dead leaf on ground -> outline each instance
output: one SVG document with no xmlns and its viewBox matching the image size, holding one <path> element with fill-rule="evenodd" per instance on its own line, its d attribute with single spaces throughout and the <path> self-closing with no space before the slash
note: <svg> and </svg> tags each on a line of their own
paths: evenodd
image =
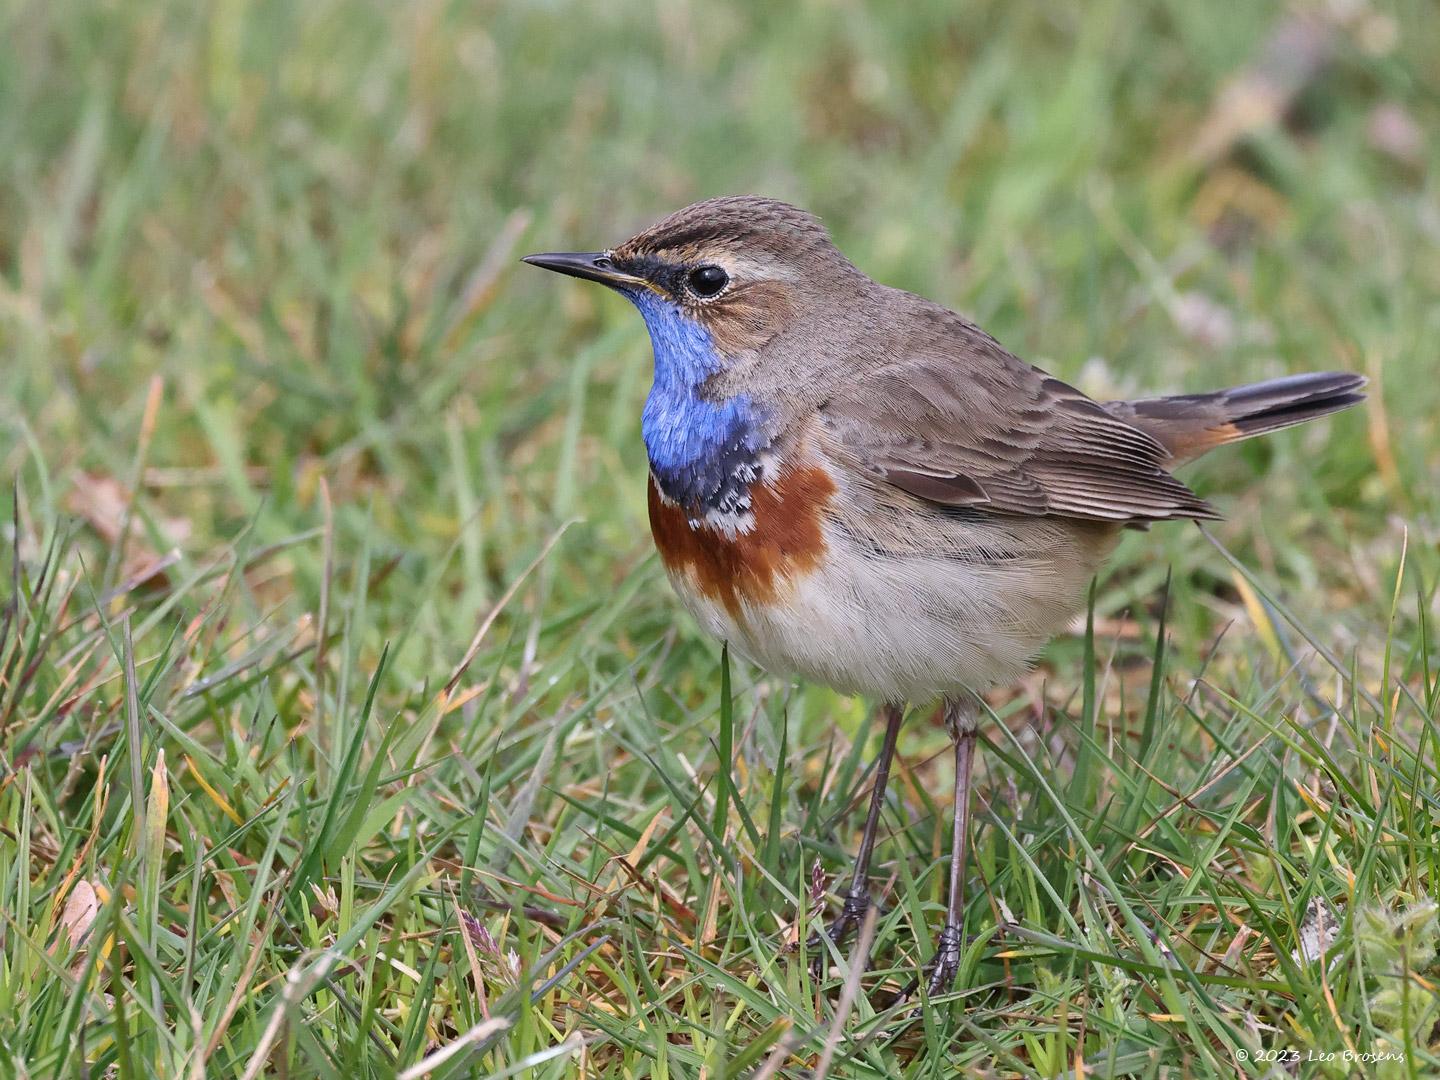
<svg viewBox="0 0 1440 1080">
<path fill-rule="evenodd" d="M 70 893 L 61 916 L 61 926 L 66 932 L 72 949 L 78 949 L 85 941 L 102 905 L 102 901 L 94 886 L 87 879 L 80 879 Z"/>
<path fill-rule="evenodd" d="M 1338 938 L 1340 929 L 1338 916 L 1325 898 L 1318 895 L 1311 899 L 1298 934 L 1298 948 L 1292 952 L 1292 959 L 1298 964 L 1312 964 L 1319 961 Z"/>
<path fill-rule="evenodd" d="M 148 519 L 165 542 L 166 552 L 157 551 L 150 543 L 150 529 L 137 519 L 132 507 L 134 495 L 114 476 L 78 471 L 74 474 L 67 500 L 68 509 L 84 520 L 107 545 L 113 546 L 123 541 L 125 547 L 121 594 L 146 583 L 166 584 L 165 570 L 176 560 L 174 549 L 184 544 L 191 537 L 191 523 L 184 518 L 174 517 Z"/>
</svg>

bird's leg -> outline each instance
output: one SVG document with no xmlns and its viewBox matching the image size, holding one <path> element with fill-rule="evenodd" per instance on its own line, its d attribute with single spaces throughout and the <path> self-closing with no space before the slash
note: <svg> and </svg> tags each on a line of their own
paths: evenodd
<svg viewBox="0 0 1440 1080">
<path fill-rule="evenodd" d="M 869 865 L 878 830 L 891 765 L 904 712 L 903 705 L 885 704 L 880 708 L 886 723 L 883 745 L 877 760 L 868 813 L 859 850 L 856 857 L 851 883 L 839 913 L 826 929 L 825 936 L 838 946 L 852 930 L 859 926 L 870 904 L 868 885 Z M 812 968 L 818 974 L 824 959 L 824 947 L 818 932 L 807 944 L 813 952 Z"/>
<path fill-rule="evenodd" d="M 964 892 L 971 805 L 970 783 L 977 738 L 978 704 L 969 694 L 945 699 L 945 721 L 955 741 L 955 778 L 952 843 L 946 923 L 937 938 L 935 955 L 928 968 L 927 994 L 934 996 L 950 989 L 960 964 L 964 913 Z"/>
</svg>

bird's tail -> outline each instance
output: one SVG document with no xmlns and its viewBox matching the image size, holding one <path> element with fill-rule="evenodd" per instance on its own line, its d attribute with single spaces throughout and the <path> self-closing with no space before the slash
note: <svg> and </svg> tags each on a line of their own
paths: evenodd
<svg viewBox="0 0 1440 1080">
<path fill-rule="evenodd" d="M 1364 400 L 1365 377 L 1340 371 L 1290 376 L 1204 394 L 1109 402 L 1105 406 L 1113 415 L 1146 432 L 1166 447 L 1177 461 L 1189 460 L 1216 446 L 1285 428 L 1352 407 Z"/>
</svg>

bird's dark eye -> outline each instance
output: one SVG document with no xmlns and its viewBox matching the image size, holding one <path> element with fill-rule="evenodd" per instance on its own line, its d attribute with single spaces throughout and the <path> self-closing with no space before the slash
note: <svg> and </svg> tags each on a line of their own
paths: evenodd
<svg viewBox="0 0 1440 1080">
<path fill-rule="evenodd" d="M 705 265 L 691 271 L 687 279 L 690 290 L 698 297 L 705 298 L 716 296 L 729 282 L 729 275 L 721 267 L 713 265 Z"/>
</svg>

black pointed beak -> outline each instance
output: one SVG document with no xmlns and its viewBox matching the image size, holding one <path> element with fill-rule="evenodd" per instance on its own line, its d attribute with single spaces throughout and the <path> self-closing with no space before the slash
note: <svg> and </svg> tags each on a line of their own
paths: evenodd
<svg viewBox="0 0 1440 1080">
<path fill-rule="evenodd" d="M 529 255 L 523 258 L 523 262 L 566 275 L 598 282 L 616 288 L 644 287 L 646 283 L 643 279 L 619 270 L 608 252 L 576 252 L 572 253 L 556 252 Z"/>
</svg>

